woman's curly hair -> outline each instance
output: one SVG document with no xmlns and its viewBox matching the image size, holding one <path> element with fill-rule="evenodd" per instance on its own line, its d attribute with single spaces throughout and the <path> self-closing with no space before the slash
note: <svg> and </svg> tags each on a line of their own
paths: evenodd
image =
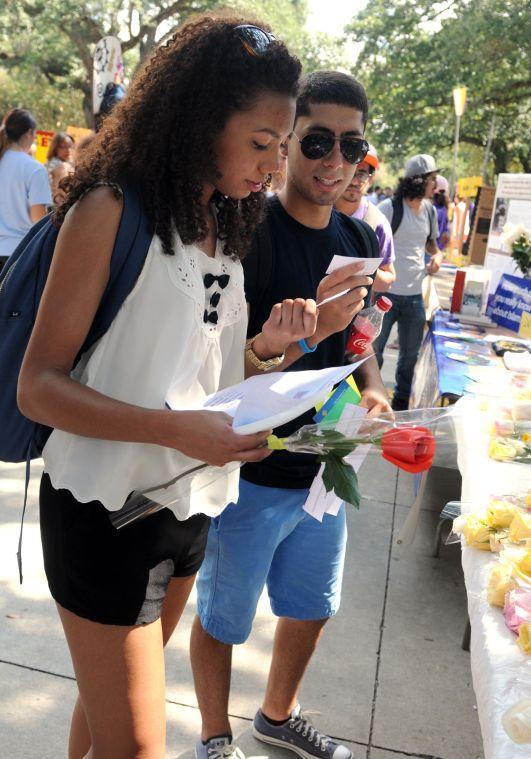
<svg viewBox="0 0 531 759">
<path fill-rule="evenodd" d="M 153 231 L 160 237 L 164 253 L 172 254 L 174 231 L 177 230 L 184 244 L 190 244 L 206 238 L 207 228 L 202 207 L 202 184 L 216 175 L 215 142 L 232 114 L 249 109 L 262 93 L 270 92 L 296 97 L 301 64 L 280 41 L 273 41 L 261 54 L 253 55 L 246 51 L 234 28 L 240 24 L 257 23 L 233 16 L 203 15 L 186 24 L 156 49 L 151 58 L 135 78 L 125 98 L 106 119 L 102 129 L 84 153 L 72 176 L 64 179 L 61 186 L 67 193 L 66 201 L 55 211 L 54 221 L 60 225 L 70 207 L 96 182 L 119 182 L 132 179 L 138 187 Z M 264 192 L 254 193 L 240 202 L 227 198 L 216 191 L 213 198 L 218 210 L 218 229 L 226 254 L 243 257 L 249 248 L 253 231 L 260 220 L 264 201 Z"/>
<path fill-rule="evenodd" d="M 401 199 L 406 198 L 411 199 L 424 198 L 428 179 L 430 174 L 401 178 L 399 178 L 398 185 L 394 194 L 396 198 Z"/>
</svg>

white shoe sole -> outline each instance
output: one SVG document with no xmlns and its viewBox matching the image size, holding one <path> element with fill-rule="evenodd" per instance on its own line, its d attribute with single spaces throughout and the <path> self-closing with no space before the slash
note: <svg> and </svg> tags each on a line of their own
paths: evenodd
<svg viewBox="0 0 531 759">
<path fill-rule="evenodd" d="M 265 743 L 278 746 L 295 753 L 303 759 L 316 759 L 316 755 L 308 752 L 294 744 L 262 734 L 256 728 L 254 724 L 252 726 L 252 735 L 258 740 Z M 352 752 L 349 758 L 352 759 Z"/>
</svg>

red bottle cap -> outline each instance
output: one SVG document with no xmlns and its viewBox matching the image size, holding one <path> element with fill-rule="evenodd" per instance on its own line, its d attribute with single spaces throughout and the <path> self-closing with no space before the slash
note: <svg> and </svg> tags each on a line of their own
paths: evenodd
<svg viewBox="0 0 531 759">
<path fill-rule="evenodd" d="M 382 312 L 387 312 L 391 309 L 392 305 L 392 301 L 388 298 L 384 296 L 382 296 L 376 301 L 376 305 Z"/>
</svg>

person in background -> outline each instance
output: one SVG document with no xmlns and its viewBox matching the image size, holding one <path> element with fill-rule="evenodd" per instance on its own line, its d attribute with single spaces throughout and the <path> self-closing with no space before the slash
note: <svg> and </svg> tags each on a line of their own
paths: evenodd
<svg viewBox="0 0 531 759">
<path fill-rule="evenodd" d="M 397 411 L 408 409 L 413 374 L 423 336 L 426 320 L 426 312 L 421 287 L 426 273 L 435 274 L 441 266 L 442 254 L 435 243 L 439 235 L 436 213 L 431 201 L 435 192 L 437 171 L 435 160 L 431 155 L 421 154 L 413 157 L 406 164 L 404 177 L 399 180 L 395 197 L 401 204 L 402 219 L 393 233 L 395 252 L 396 279 L 387 294 L 394 305 L 385 315 L 382 330 L 374 345 L 380 367 L 383 362 L 383 352 L 393 325 L 396 321 L 398 325 L 399 355 L 392 408 Z M 393 199 L 387 199 L 380 204 L 379 209 L 393 226 Z M 426 250 L 430 256 L 429 263 L 424 262 Z"/>
<path fill-rule="evenodd" d="M 73 171 L 74 142 L 71 136 L 64 132 L 57 132 L 54 136 L 50 144 L 47 155 L 47 162 L 45 166 L 48 173 L 53 201 L 54 205 L 59 205 L 64 197 L 63 193 L 59 190 L 59 182 L 70 173 Z"/>
<path fill-rule="evenodd" d="M 383 191 L 383 199 L 390 198 L 392 197 L 393 193 L 392 188 L 388 186 L 386 186 Z"/>
<path fill-rule="evenodd" d="M 46 169 L 29 155 L 31 147 L 35 139 L 36 121 L 27 110 L 13 109 L 5 117 L 0 127 L 0 270 L 34 223 L 40 220 L 45 214 L 52 200 Z"/>
<path fill-rule="evenodd" d="M 271 175 L 271 179 L 269 184 L 269 188 L 266 193 L 268 197 L 272 197 L 278 194 L 284 187 L 286 180 L 286 173 L 287 159 L 283 155 L 278 170 Z"/>
<path fill-rule="evenodd" d="M 377 205 L 380 201 L 381 187 L 380 185 L 376 185 L 368 196 L 368 200 L 375 205 Z"/>
<path fill-rule="evenodd" d="M 437 174 L 436 181 L 436 186 L 433 200 L 433 204 L 436 211 L 439 231 L 439 235 L 437 239 L 437 247 L 443 252 L 450 240 L 449 221 L 448 209 L 449 207 L 449 182 L 442 176 Z"/>
<path fill-rule="evenodd" d="M 383 260 L 375 276 L 373 286 L 373 292 L 386 292 L 396 277 L 393 262 L 395 257 L 392 231 L 388 220 L 375 205 L 370 203 L 367 198 L 367 193 L 371 186 L 375 173 L 379 166 L 378 157 L 375 148 L 371 145 L 367 154 L 362 162 L 357 165 L 353 179 L 342 196 L 335 204 L 335 208 L 350 217 L 363 220 L 373 228 L 378 239 L 380 254 Z"/>
</svg>

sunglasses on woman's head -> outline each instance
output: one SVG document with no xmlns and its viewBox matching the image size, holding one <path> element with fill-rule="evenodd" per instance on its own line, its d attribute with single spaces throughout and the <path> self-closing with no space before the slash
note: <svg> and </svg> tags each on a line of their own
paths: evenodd
<svg viewBox="0 0 531 759">
<path fill-rule="evenodd" d="M 330 135 L 318 133 L 310 133 L 301 139 L 294 133 L 301 146 L 301 151 L 304 156 L 310 160 L 318 160 L 323 158 L 327 155 L 332 152 L 335 142 L 339 142 L 341 154 L 347 162 L 353 165 L 357 164 L 363 161 L 367 154 L 369 149 L 369 144 L 365 139 L 358 137 L 337 137 Z"/>
<path fill-rule="evenodd" d="M 275 40 L 274 36 L 259 27 L 252 25 L 238 25 L 234 29 L 243 47 L 248 54 L 255 57 L 262 55 Z"/>
</svg>

